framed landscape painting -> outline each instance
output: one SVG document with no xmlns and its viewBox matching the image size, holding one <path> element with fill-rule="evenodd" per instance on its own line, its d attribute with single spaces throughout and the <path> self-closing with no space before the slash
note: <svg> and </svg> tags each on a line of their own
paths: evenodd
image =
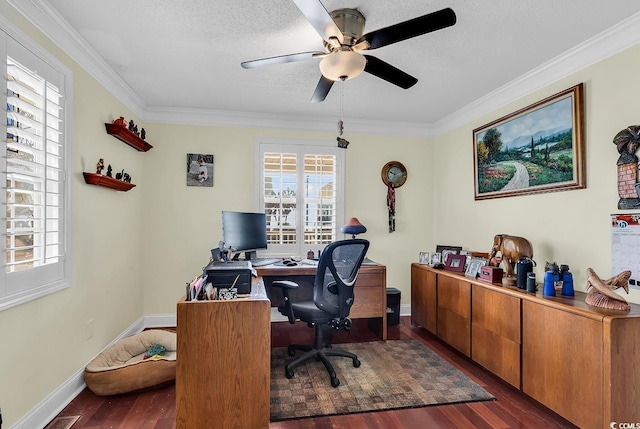
<svg viewBox="0 0 640 429">
<path fill-rule="evenodd" d="M 586 188 L 584 131 L 583 83 L 577 85 L 474 130 L 473 135 L 475 200 L 548 192 Z"/>
</svg>

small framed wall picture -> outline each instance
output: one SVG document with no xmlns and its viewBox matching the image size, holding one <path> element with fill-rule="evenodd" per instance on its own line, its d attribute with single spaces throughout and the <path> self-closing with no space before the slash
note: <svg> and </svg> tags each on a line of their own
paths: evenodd
<svg viewBox="0 0 640 429">
<path fill-rule="evenodd" d="M 429 256 L 430 256 L 429 252 L 419 252 L 419 264 L 423 264 L 424 265 L 429 264 L 430 261 Z"/>
<path fill-rule="evenodd" d="M 187 153 L 186 173 L 186 182 L 187 186 L 209 187 L 213 187 L 213 167 L 214 155 L 210 154 L 205 154 Z"/>
<path fill-rule="evenodd" d="M 430 258 L 430 264 L 431 266 L 435 266 L 436 264 L 441 262 L 441 253 L 437 252 L 433 252 L 435 253 L 431 253 Z"/>
<path fill-rule="evenodd" d="M 461 255 L 452 253 L 449 254 L 445 263 L 445 270 L 449 271 L 458 272 L 464 272 L 465 266 L 466 255 Z"/>
</svg>

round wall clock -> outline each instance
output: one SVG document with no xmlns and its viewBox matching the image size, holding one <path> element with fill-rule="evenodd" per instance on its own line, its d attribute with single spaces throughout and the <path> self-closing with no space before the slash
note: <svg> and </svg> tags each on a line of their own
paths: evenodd
<svg viewBox="0 0 640 429">
<path fill-rule="evenodd" d="M 390 161 L 383 166 L 381 173 L 381 177 L 387 188 L 387 202 L 389 221 L 389 232 L 395 231 L 395 189 L 403 185 L 407 178 L 407 171 L 404 165 L 397 161 Z"/>
<path fill-rule="evenodd" d="M 407 178 L 407 170 L 405 166 L 401 163 L 397 161 L 390 161 L 383 166 L 381 173 L 381 177 L 385 185 L 395 188 L 401 187 L 405 182 Z"/>
</svg>

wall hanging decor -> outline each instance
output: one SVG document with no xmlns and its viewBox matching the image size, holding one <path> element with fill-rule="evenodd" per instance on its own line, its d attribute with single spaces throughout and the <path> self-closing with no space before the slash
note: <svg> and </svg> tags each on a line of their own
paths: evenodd
<svg viewBox="0 0 640 429">
<path fill-rule="evenodd" d="M 406 182 L 407 176 L 407 169 L 403 164 L 397 161 L 390 161 L 384 165 L 381 171 L 381 176 L 382 180 L 387 187 L 387 203 L 388 213 L 389 231 L 390 233 L 395 231 L 395 189 L 401 187 Z"/>
<path fill-rule="evenodd" d="M 214 155 L 210 154 L 203 154 L 187 153 L 187 160 L 186 169 L 187 167 L 186 182 L 187 186 L 213 187 L 213 167 Z"/>
<path fill-rule="evenodd" d="M 634 209 L 640 206 L 638 175 L 638 158 L 635 154 L 640 144 L 640 125 L 634 125 L 626 128 L 617 133 L 613 140 L 620 155 L 617 161 L 618 193 L 620 198 L 618 205 L 618 209 Z"/>
<path fill-rule="evenodd" d="M 584 131 L 583 127 L 584 105 L 583 85 L 582 83 L 473 130 L 475 199 L 478 200 L 529 194 L 586 188 Z"/>
</svg>

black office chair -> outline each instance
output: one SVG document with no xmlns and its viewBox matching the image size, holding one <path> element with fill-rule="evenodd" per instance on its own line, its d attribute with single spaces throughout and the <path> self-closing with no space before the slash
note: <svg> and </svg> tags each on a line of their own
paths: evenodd
<svg viewBox="0 0 640 429">
<path fill-rule="evenodd" d="M 311 327 L 315 327 L 315 336 L 314 345 L 289 345 L 288 354 L 294 357 L 296 349 L 306 352 L 290 361 L 285 365 L 285 374 L 287 378 L 292 378 L 294 374 L 293 370 L 308 360 L 314 359 L 322 362 L 330 375 L 332 387 L 338 387 L 340 383 L 332 366 L 328 359 L 329 356 L 351 357 L 355 368 L 360 367 L 360 362 L 355 354 L 331 348 L 330 339 L 326 339 L 323 330 L 327 330 L 331 338 L 334 330 L 350 330 L 351 322 L 348 318 L 354 299 L 354 286 L 359 269 L 364 259 L 370 243 L 363 239 L 351 239 L 331 243 L 326 247 L 319 260 L 313 288 L 313 299 L 301 302 L 291 302 L 289 298 L 289 290 L 299 287 L 295 282 L 282 280 L 273 282 L 272 286 L 281 288 L 284 296 L 284 303 L 278 307 L 279 312 L 288 317 L 289 323 L 294 324 L 297 319 L 306 322 Z"/>
</svg>

